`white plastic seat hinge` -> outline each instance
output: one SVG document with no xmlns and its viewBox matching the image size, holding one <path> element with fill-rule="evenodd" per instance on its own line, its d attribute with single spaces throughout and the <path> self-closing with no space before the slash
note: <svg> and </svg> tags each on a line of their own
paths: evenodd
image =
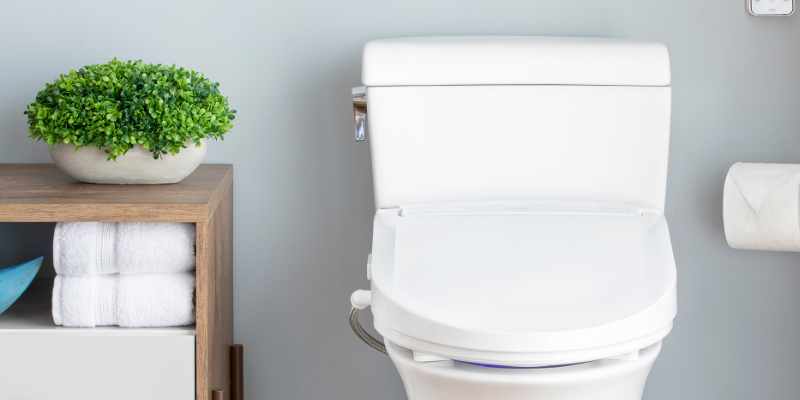
<svg viewBox="0 0 800 400">
<path fill-rule="evenodd" d="M 413 352 L 414 357 L 414 361 L 419 362 L 428 362 L 445 361 L 449 361 L 449 359 L 436 356 L 424 353 L 420 353 L 416 351 Z"/>
<path fill-rule="evenodd" d="M 610 357 L 605 358 L 611 360 L 616 360 L 635 361 L 639 359 L 639 350 L 636 351 L 622 354 Z"/>
</svg>

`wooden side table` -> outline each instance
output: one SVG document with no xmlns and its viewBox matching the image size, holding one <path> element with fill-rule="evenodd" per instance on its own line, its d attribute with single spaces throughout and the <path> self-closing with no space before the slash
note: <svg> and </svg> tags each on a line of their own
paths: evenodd
<svg viewBox="0 0 800 400">
<path fill-rule="evenodd" d="M 212 389 L 231 390 L 230 356 L 233 343 L 233 265 L 232 260 L 233 170 L 231 165 L 202 165 L 181 183 L 165 185 L 101 185 L 80 183 L 65 175 L 52 164 L 0 164 L 0 222 L 59 222 L 82 221 L 115 222 L 196 222 L 196 327 L 157 329 L 126 329 L 115 327 L 87 329 L 56 327 L 43 310 L 50 308 L 47 290 L 39 290 L 43 295 L 26 294 L 17 302 L 23 302 L 17 307 L 13 306 L 0 317 L 0 347 L 6 337 L 8 342 L 49 336 L 70 337 L 85 335 L 90 338 L 102 336 L 135 338 L 139 335 L 151 337 L 168 337 L 183 334 L 194 334 L 194 397 L 198 400 L 212 399 Z M 241 370 L 236 370 L 235 375 L 241 376 Z M 44 385 L 48 380 L 40 376 Z M 4 356 L 4 364 L 10 361 Z M 89 385 L 87 395 L 93 389 Z"/>
</svg>

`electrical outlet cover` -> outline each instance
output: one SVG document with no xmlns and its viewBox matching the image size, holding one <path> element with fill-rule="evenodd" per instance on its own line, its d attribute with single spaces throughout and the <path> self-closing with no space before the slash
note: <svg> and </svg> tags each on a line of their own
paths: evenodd
<svg viewBox="0 0 800 400">
<path fill-rule="evenodd" d="M 792 14 L 794 10 L 794 0 L 748 0 L 748 9 L 751 14 L 758 16 L 788 16 Z"/>
</svg>

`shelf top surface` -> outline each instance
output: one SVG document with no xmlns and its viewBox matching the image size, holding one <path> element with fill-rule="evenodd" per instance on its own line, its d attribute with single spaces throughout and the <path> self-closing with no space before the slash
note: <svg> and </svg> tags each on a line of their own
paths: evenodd
<svg viewBox="0 0 800 400">
<path fill-rule="evenodd" d="M 36 278 L 18 300 L 0 315 L 0 337 L 7 334 L 30 334 L 69 335 L 159 336 L 189 335 L 194 336 L 196 332 L 194 325 L 190 326 L 162 328 L 121 328 L 117 326 L 109 326 L 90 328 L 73 328 L 58 326 L 54 324 L 51 312 L 51 299 L 53 283 L 53 278 Z"/>
<path fill-rule="evenodd" d="M 212 164 L 203 164 L 180 183 L 160 185 L 108 185 L 81 183 L 63 173 L 53 164 L 0 164 L 0 222 L 55 222 L 78 221 L 139 222 L 206 222 L 221 198 L 232 182 L 232 165 Z"/>
</svg>

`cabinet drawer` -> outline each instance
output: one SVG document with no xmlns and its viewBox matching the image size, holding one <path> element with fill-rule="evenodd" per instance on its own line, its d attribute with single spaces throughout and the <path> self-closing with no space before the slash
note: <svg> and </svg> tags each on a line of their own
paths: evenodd
<svg viewBox="0 0 800 400">
<path fill-rule="evenodd" d="M 55 333 L 0 333 L 0 389 L 3 399 L 14 400 L 142 400 L 193 400 L 195 393 L 195 336 L 182 334 L 141 334 L 131 335 L 114 332 L 110 334 L 88 330 L 78 330 L 73 334 Z"/>
</svg>

